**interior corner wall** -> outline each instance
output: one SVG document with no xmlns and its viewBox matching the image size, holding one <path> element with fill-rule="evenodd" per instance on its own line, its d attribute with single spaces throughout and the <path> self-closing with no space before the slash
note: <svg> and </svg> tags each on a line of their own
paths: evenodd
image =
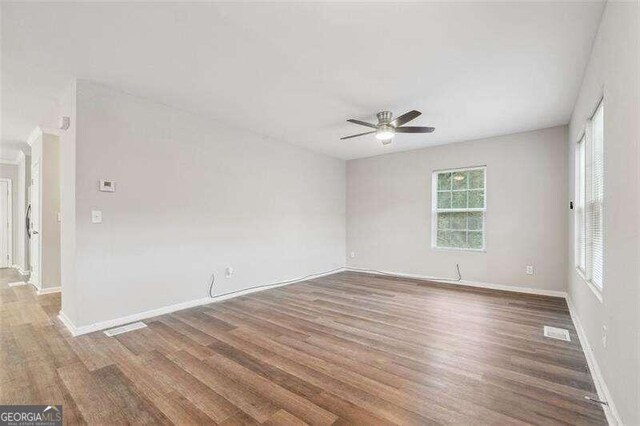
<svg viewBox="0 0 640 426">
<path fill-rule="evenodd" d="M 61 314 L 65 316 L 67 320 L 74 324 L 78 323 L 78 307 L 80 303 L 79 292 L 77 288 L 76 259 L 76 198 L 75 194 L 76 188 L 76 128 L 77 116 L 76 105 L 77 101 L 76 90 L 76 81 L 74 80 L 68 87 L 60 101 L 60 116 L 66 116 L 70 118 L 70 126 L 67 130 L 60 133 L 60 198 L 61 224 L 60 228 L 61 252 L 60 262 L 61 266 Z"/>
<path fill-rule="evenodd" d="M 460 265 L 463 281 L 563 293 L 566 288 L 567 219 L 565 211 L 568 207 L 566 172 L 567 163 L 566 126 L 552 128 L 473 141 L 457 143 L 348 161 L 347 166 L 347 252 L 354 252 L 355 258 L 348 258 L 348 266 L 427 277 L 456 278 L 456 264 Z M 469 167 L 486 165 L 486 191 L 485 252 L 435 249 L 431 247 L 432 193 L 432 173 L 437 170 Z M 526 265 L 534 265 L 534 275 L 526 275 Z"/>
<path fill-rule="evenodd" d="M 67 220 L 75 220 L 75 236 L 64 236 L 66 243 L 75 244 L 74 265 L 65 265 L 75 269 L 74 295 L 68 295 L 65 282 L 62 297 L 75 307 L 63 303 L 63 311 L 79 327 L 208 297 L 210 277 L 215 272 L 216 280 L 213 290 L 215 295 L 342 268 L 345 261 L 345 162 L 291 145 L 272 141 L 242 129 L 229 128 L 214 121 L 107 88 L 82 79 L 76 83 L 75 134 L 75 160 L 75 177 L 63 175 L 63 194 L 69 194 L 71 182 L 75 179 L 74 219 L 64 217 L 66 234 Z M 115 181 L 115 192 L 99 192 L 97 183 L 102 179 Z M 91 223 L 92 210 L 102 211 L 102 223 Z M 230 278 L 224 277 L 227 265 L 235 270 Z M 63 159 L 72 148 L 63 147 Z"/>
<path fill-rule="evenodd" d="M 640 2 L 610 2 L 606 6 L 570 124 L 568 143 L 570 154 L 568 160 L 569 171 L 567 179 L 571 184 L 570 193 L 574 195 L 574 159 L 575 145 L 584 131 L 586 123 L 604 95 L 604 283 L 601 302 L 575 270 L 573 215 L 568 215 L 571 222 L 569 238 L 568 292 L 611 397 L 623 425 L 640 425 L 640 227 L 637 222 L 640 215 L 640 20 Z M 603 326 L 607 327 L 607 345 L 603 344 Z"/>
</svg>

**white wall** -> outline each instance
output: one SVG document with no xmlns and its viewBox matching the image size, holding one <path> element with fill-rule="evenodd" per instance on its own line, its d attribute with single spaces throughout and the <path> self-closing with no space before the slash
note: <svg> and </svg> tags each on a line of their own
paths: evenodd
<svg viewBox="0 0 640 426">
<path fill-rule="evenodd" d="M 567 154 L 565 126 L 535 131 L 349 161 L 347 165 L 347 252 L 355 252 L 356 257 L 348 260 L 348 266 L 426 276 L 455 277 L 455 264 L 459 263 L 464 280 L 526 288 L 556 291 L 564 291 L 566 282 L 567 220 L 564 210 L 568 208 L 566 173 Z M 486 252 L 448 251 L 431 249 L 431 177 L 434 170 L 486 165 L 487 190 L 486 195 Z M 526 265 L 534 265 L 535 275 L 525 275 Z M 393 143 L 403 143 L 399 136 Z"/>
<path fill-rule="evenodd" d="M 31 166 L 38 165 L 40 172 L 40 227 L 39 232 L 41 245 L 40 258 L 41 273 L 39 279 L 39 289 L 48 289 L 60 287 L 61 283 L 61 265 L 60 258 L 61 254 L 60 223 L 57 216 L 60 211 L 60 142 L 58 136 L 48 133 L 43 133 L 39 128 L 33 132 L 34 137 L 30 139 L 31 151 Z"/>
<path fill-rule="evenodd" d="M 75 79 L 65 92 L 60 102 L 60 115 L 70 117 L 70 127 L 66 131 L 62 131 L 60 135 L 60 183 L 61 237 L 61 281 L 62 287 L 61 310 L 69 319 L 77 321 L 78 315 L 78 307 L 82 302 L 77 286 L 76 257 L 76 200 L 75 196 L 76 172 L 76 124 L 77 120 L 76 99 L 77 85 Z"/>
<path fill-rule="evenodd" d="M 30 183 L 30 156 L 26 156 L 21 153 L 18 160 L 17 193 L 17 207 L 16 209 L 17 221 L 14 227 L 17 236 L 16 251 L 14 254 L 14 265 L 18 266 L 21 271 L 25 272 L 29 270 L 29 240 L 26 231 L 25 221 L 26 217 L 26 211 L 28 206 L 27 189 Z"/>
<path fill-rule="evenodd" d="M 638 220 L 640 216 L 640 113 L 639 24 L 640 14 L 638 2 L 610 2 L 606 7 L 571 121 L 568 146 L 570 150 L 568 178 L 573 195 L 575 143 L 581 135 L 586 122 L 604 94 L 604 123 L 605 245 L 603 302 L 599 301 L 592 291 L 576 272 L 574 262 L 573 214 L 570 215 L 568 282 L 569 296 L 575 307 L 619 415 L 625 425 L 640 425 L 640 296 L 640 228 Z M 607 347 L 602 342 L 602 325 L 608 328 Z"/>
<path fill-rule="evenodd" d="M 342 161 L 289 145 L 267 140 L 244 129 L 231 129 L 213 121 L 84 81 L 78 81 L 76 88 L 75 136 L 63 136 L 63 145 L 75 142 L 75 176 L 63 170 L 63 234 L 75 223 L 75 235 L 63 235 L 63 277 L 70 277 L 71 288 L 63 281 L 63 312 L 77 327 L 206 297 L 210 274 L 217 273 L 216 294 L 344 267 L 345 249 L 345 165 Z M 99 179 L 110 179 L 116 182 L 116 193 L 98 192 Z M 103 224 L 91 224 L 91 210 L 102 210 Z M 236 270 L 231 279 L 224 278 L 224 269 L 228 264 Z M 64 111 L 73 111 L 73 99 L 63 101 Z M 72 146 L 64 146 L 63 157 L 74 155 Z"/>
<path fill-rule="evenodd" d="M 15 265 L 19 250 L 19 235 L 18 228 L 20 225 L 18 213 L 19 198 L 18 195 L 18 179 L 19 175 L 18 170 L 18 166 L 13 164 L 0 163 L 0 178 L 11 179 L 12 203 L 11 209 L 12 207 L 11 218 L 12 222 L 11 245 L 12 265 Z"/>
</svg>

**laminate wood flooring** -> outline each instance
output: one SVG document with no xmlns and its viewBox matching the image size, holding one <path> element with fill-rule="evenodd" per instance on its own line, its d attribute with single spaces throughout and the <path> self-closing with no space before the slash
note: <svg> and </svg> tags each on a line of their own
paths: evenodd
<svg viewBox="0 0 640 426">
<path fill-rule="evenodd" d="M 392 424 L 607 424 L 601 407 L 585 400 L 585 395 L 596 397 L 594 385 L 564 299 L 525 295 L 346 272 L 144 320 L 149 327 L 108 338 L 102 331 L 73 338 L 56 317 L 60 308 L 60 294 L 37 296 L 32 286 L 8 287 L 7 283 L 22 279 L 11 269 L 0 270 L 0 404 L 62 404 L 65 424 L 265 424 L 269 425 Z M 542 337 L 543 325 L 569 329 L 571 343 Z"/>
</svg>

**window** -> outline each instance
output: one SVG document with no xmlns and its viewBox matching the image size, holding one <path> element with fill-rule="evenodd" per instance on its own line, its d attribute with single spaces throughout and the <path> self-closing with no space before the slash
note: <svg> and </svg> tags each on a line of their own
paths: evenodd
<svg viewBox="0 0 640 426">
<path fill-rule="evenodd" d="M 590 195 L 587 206 L 589 235 L 591 239 L 590 244 L 590 258 L 587 264 L 590 268 L 589 277 L 598 288 L 602 289 L 603 283 L 603 250 L 604 236 L 603 209 L 604 193 L 603 182 L 604 178 L 603 174 L 604 162 L 603 142 L 604 136 L 604 117 L 602 102 L 594 114 L 591 127 L 592 133 L 591 160 L 591 177 L 590 181 L 591 185 Z"/>
<path fill-rule="evenodd" d="M 484 239 L 485 196 L 486 186 L 485 167 L 438 171 L 433 173 L 432 184 L 433 191 L 432 204 L 432 247 L 437 248 L 472 250 L 483 251 L 485 246 Z"/>
<path fill-rule="evenodd" d="M 586 180 L 586 136 L 583 136 L 576 147 L 576 190 L 575 213 L 575 238 L 576 260 L 576 267 L 582 274 L 586 274 L 586 212 L 585 208 Z"/>
<path fill-rule="evenodd" d="M 604 270 L 604 162 L 604 114 L 602 101 L 586 126 L 585 134 L 578 143 L 576 151 L 576 198 L 575 221 L 576 267 L 583 275 L 588 283 L 601 290 L 603 286 Z"/>
</svg>

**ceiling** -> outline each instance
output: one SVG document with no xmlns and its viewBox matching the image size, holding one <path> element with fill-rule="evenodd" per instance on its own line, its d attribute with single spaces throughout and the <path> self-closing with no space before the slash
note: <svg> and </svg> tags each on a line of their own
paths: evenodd
<svg viewBox="0 0 640 426">
<path fill-rule="evenodd" d="M 2 3 L 2 141 L 24 141 L 35 126 L 58 127 L 57 102 L 73 78 L 84 78 L 215 119 L 272 138 L 345 159 L 365 157 L 385 153 L 560 125 L 568 123 L 604 5 L 599 2 L 465 3 L 111 3 Z M 437 127 L 431 135 L 397 135 L 392 145 L 384 146 L 371 135 L 342 142 L 338 138 L 367 130 L 344 121 L 349 117 L 373 122 L 377 111 L 388 109 L 397 115 L 416 108 L 424 114 L 410 124 Z"/>
</svg>

